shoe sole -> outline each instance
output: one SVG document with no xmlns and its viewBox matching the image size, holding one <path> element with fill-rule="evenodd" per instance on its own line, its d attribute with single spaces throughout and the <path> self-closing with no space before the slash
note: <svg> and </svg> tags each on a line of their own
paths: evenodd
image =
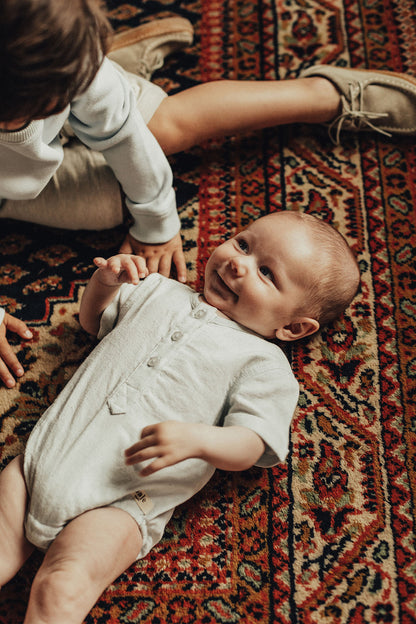
<svg viewBox="0 0 416 624">
<path fill-rule="evenodd" d="M 194 34 L 192 25 L 187 19 L 178 17 L 172 17 L 155 20 L 138 26 L 134 28 L 115 34 L 111 44 L 110 53 L 115 51 L 153 37 L 176 34 L 178 38 L 185 42 L 192 43 Z"/>
</svg>

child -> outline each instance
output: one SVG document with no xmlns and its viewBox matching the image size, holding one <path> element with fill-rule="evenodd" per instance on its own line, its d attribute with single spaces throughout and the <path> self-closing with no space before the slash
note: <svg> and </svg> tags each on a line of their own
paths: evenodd
<svg viewBox="0 0 416 624">
<path fill-rule="evenodd" d="M 337 141 L 342 128 L 355 130 L 372 129 L 385 134 L 411 134 L 415 132 L 416 86 L 412 78 L 392 73 L 370 72 L 322 66 L 309 68 L 295 81 L 217 81 L 199 85 L 169 97 L 158 87 L 144 79 L 125 72 L 115 62 L 147 76 L 162 63 L 165 55 L 191 40 L 192 26 L 185 20 L 159 20 L 116 38 L 110 60 L 102 57 L 108 50 L 108 24 L 96 0 L 1 0 L 0 77 L 2 88 L 0 107 L 0 195 L 2 202 L 0 216 L 28 220 L 59 227 L 101 229 L 122 222 L 123 214 L 119 182 L 126 196 L 126 203 L 134 222 L 121 248 L 124 253 L 132 252 L 145 257 L 149 271 L 168 275 L 173 261 L 179 281 L 186 281 L 186 270 L 172 185 L 172 174 L 164 155 L 187 149 L 208 139 L 288 123 L 328 123 Z M 6 314 L 0 330 L 0 379 L 10 388 L 24 372 L 7 340 L 6 329 L 27 338 L 29 329 Z M 93 150 L 72 139 L 64 149 L 58 136 L 67 120 L 80 140 Z"/>
<path fill-rule="evenodd" d="M 135 560 L 145 556 L 161 536 L 174 509 L 204 486 L 217 468 L 225 470 L 245 470 L 255 464 L 266 468 L 284 460 L 288 450 L 289 426 L 298 399 L 298 386 L 282 350 L 269 340 L 293 341 L 315 333 L 322 323 L 337 317 L 355 295 L 359 279 L 358 265 L 341 234 L 311 215 L 285 212 L 266 215 L 214 250 L 206 265 L 203 295 L 160 274 L 149 274 L 143 257 L 123 254 L 94 260 L 98 268 L 87 286 L 81 303 L 80 320 L 85 329 L 102 339 L 33 430 L 24 455 L 13 459 L 0 476 L 0 586 L 12 578 L 36 545 L 47 552 L 33 583 L 25 623 L 81 623 L 105 588 Z"/>
</svg>

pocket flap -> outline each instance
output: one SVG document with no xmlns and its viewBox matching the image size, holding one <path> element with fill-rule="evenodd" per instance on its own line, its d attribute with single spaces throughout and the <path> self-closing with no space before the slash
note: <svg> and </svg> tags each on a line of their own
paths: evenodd
<svg viewBox="0 0 416 624">
<path fill-rule="evenodd" d="M 124 384 L 114 393 L 107 399 L 107 403 L 109 410 L 112 415 L 122 414 L 126 413 L 126 403 L 127 399 L 126 390 L 126 385 Z"/>
</svg>

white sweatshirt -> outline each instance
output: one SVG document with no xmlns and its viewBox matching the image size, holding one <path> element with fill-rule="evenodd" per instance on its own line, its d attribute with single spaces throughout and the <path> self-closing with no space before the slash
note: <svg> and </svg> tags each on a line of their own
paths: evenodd
<svg viewBox="0 0 416 624">
<path fill-rule="evenodd" d="M 138 111 L 134 92 L 128 80 L 106 57 L 89 88 L 61 112 L 41 120 L 36 120 L 20 131 L 0 132 L 0 198 L 22 200 L 34 198 L 41 192 L 62 162 L 64 154 L 59 135 L 67 118 L 78 138 L 86 145 L 102 153 L 121 185 L 127 197 L 126 203 L 134 219 L 134 223 L 130 231 L 135 239 L 151 244 L 169 241 L 179 230 L 180 222 L 177 214 L 172 172 L 166 157 Z"/>
</svg>

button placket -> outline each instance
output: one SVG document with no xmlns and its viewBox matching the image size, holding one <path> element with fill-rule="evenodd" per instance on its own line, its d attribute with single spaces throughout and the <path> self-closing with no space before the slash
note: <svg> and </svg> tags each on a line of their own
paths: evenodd
<svg viewBox="0 0 416 624">
<path fill-rule="evenodd" d="M 147 366 L 150 367 L 155 367 L 159 364 L 160 358 L 157 356 L 151 356 L 147 361 Z"/>
<path fill-rule="evenodd" d="M 206 310 L 202 309 L 203 308 L 197 308 L 193 313 L 194 318 L 198 319 L 202 319 L 206 314 Z"/>
<path fill-rule="evenodd" d="M 183 332 L 179 330 L 175 330 L 171 335 L 171 340 L 175 342 L 181 340 L 183 336 Z"/>
</svg>

